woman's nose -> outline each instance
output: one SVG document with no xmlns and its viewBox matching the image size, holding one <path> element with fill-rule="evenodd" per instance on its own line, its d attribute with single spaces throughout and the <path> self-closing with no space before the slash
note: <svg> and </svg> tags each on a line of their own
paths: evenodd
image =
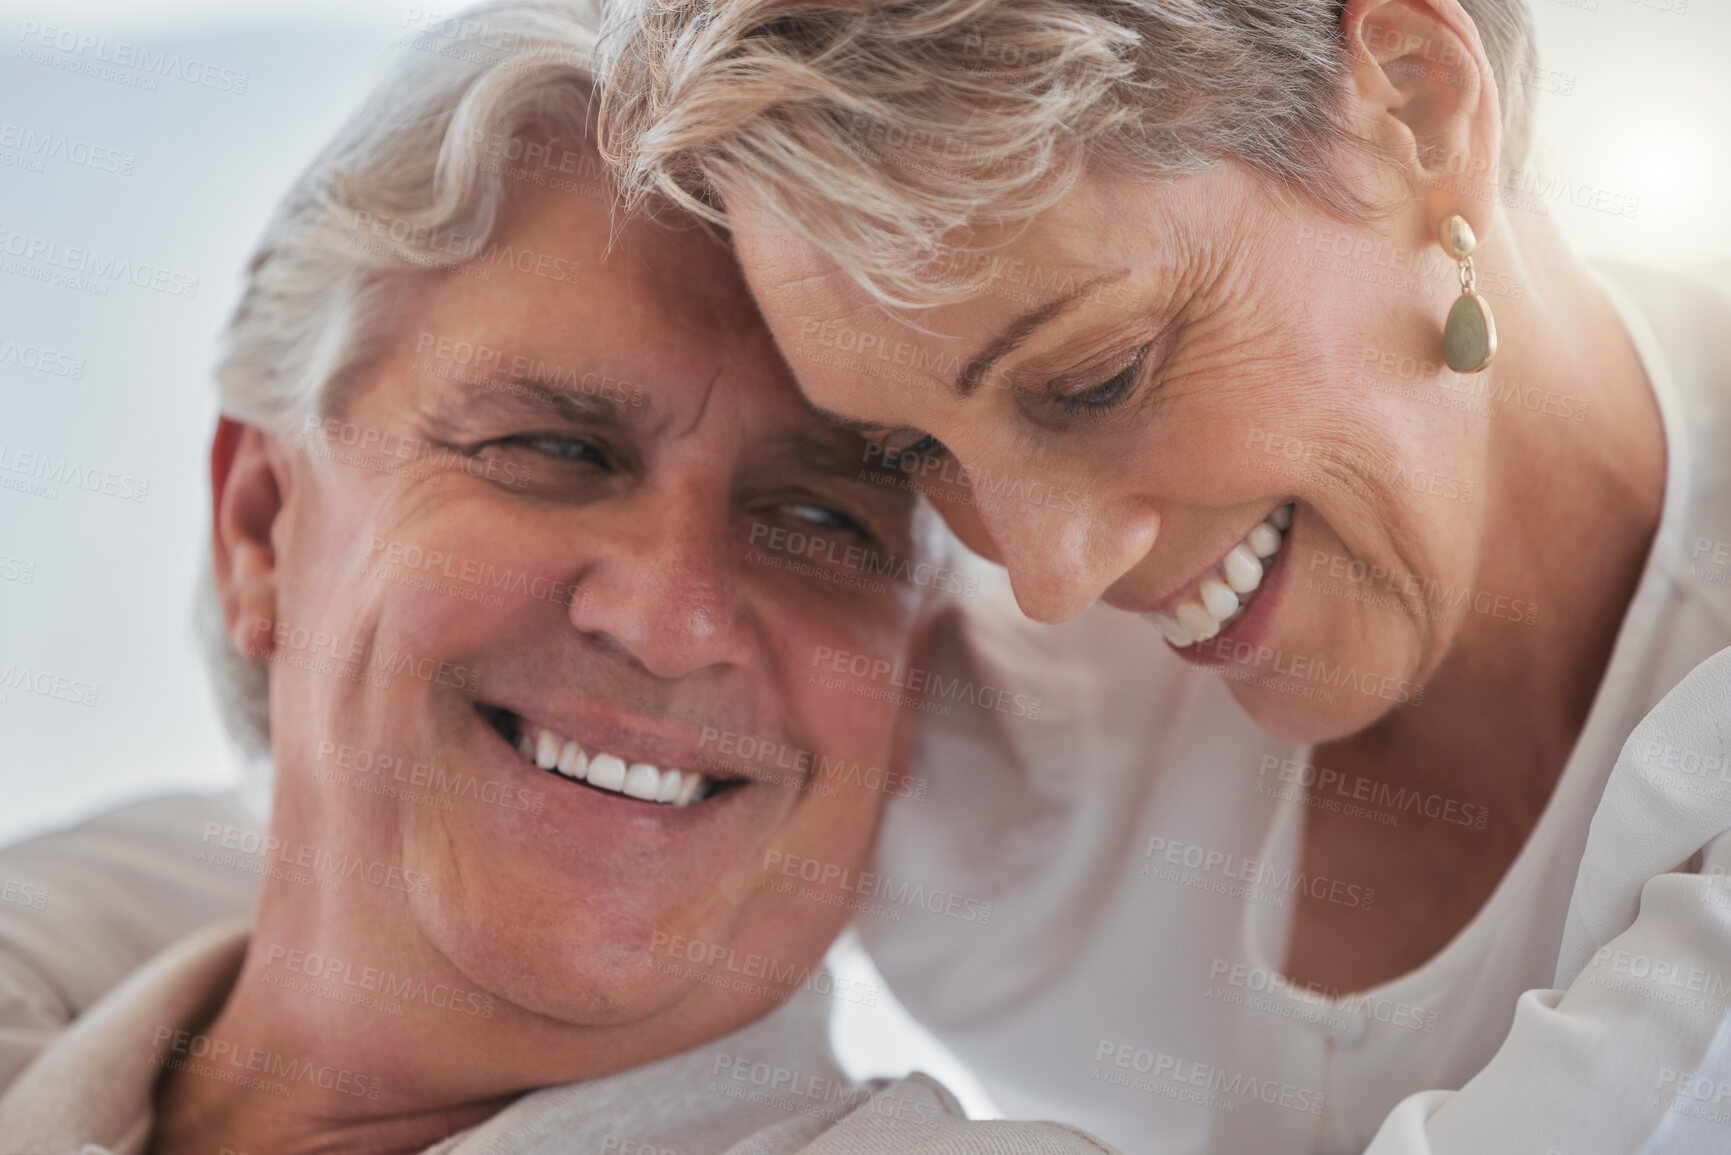
<svg viewBox="0 0 1731 1155">
<path fill-rule="evenodd" d="M 1074 616 L 1098 599 L 1151 551 L 1161 523 L 1151 502 L 1117 500 L 1108 502 L 1082 488 L 1053 489 L 1050 485 L 1005 486 L 999 495 L 976 483 L 975 507 L 1000 561 L 1007 567 L 1015 596 L 1022 611 L 1036 621 L 1056 623 Z"/>
</svg>

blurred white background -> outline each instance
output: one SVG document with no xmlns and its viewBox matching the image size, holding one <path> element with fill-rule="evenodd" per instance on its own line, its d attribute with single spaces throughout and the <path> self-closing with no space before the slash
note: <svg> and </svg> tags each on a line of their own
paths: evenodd
<svg viewBox="0 0 1731 1155">
<path fill-rule="evenodd" d="M 236 778 L 190 628 L 190 605 L 209 518 L 204 459 L 214 416 L 209 375 L 219 328 L 235 299 L 241 266 L 277 197 L 373 81 L 396 44 L 424 25 L 428 8 L 388 0 L 58 0 L 0 6 L 0 249 L 31 242 L 83 247 L 199 280 L 195 297 L 119 282 L 104 295 L 40 282 L 0 259 L 0 480 L 20 453 L 48 454 L 149 487 L 143 502 L 61 486 L 53 497 L 0 487 L 0 682 L 19 668 L 98 687 L 91 706 L 0 685 L 0 842 L 153 790 L 222 786 Z M 1532 188 L 1583 252 L 1663 265 L 1731 259 L 1724 207 L 1731 184 L 1731 0 L 1532 0 L 1541 33 L 1539 151 L 1556 183 Z M 66 70 L 71 54 L 28 48 L 35 25 L 174 51 L 217 68 L 214 87 L 161 76 L 152 91 L 136 86 L 145 73 L 118 67 L 131 83 Z M 83 164 L 34 156 L 19 142 L 46 134 L 82 143 Z M 891 1046 L 893 1016 L 871 1015 L 856 1037 Z M 27 364 L 26 349 L 53 351 L 48 370 Z M 1638 198 L 1633 217 L 1594 210 L 1594 202 L 1625 209 Z"/>
</svg>

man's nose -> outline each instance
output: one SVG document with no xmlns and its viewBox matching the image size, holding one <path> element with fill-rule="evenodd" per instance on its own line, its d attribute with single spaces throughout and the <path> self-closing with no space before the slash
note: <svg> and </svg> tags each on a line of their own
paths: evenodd
<svg viewBox="0 0 1731 1155">
<path fill-rule="evenodd" d="M 1023 486 L 1005 485 L 998 496 L 976 482 L 974 495 L 979 515 L 1009 573 L 1014 594 L 1022 611 L 1035 621 L 1062 622 L 1084 610 L 1151 551 L 1160 526 L 1160 516 L 1150 501 L 1106 500 L 1079 480 L 1068 486 L 1062 478 L 1042 478 Z"/>
<path fill-rule="evenodd" d="M 749 652 L 747 634 L 740 624 L 732 526 L 725 503 L 718 501 L 715 487 L 688 486 L 641 493 L 638 500 L 627 504 L 604 530 L 608 540 L 591 543 L 593 553 L 569 608 L 569 620 L 578 630 L 607 641 L 629 655 L 655 676 L 670 679 L 743 662 Z"/>
</svg>

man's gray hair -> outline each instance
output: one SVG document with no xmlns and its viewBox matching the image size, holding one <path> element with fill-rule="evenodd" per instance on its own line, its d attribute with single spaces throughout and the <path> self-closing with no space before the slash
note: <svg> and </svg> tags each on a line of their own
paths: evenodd
<svg viewBox="0 0 1731 1155">
<path fill-rule="evenodd" d="M 965 298 L 986 288 L 991 269 L 966 239 L 980 228 L 1025 222 L 1053 204 L 1089 169 L 1158 177 L 1194 173 L 1230 157 L 1349 216 L 1368 217 L 1383 206 L 1365 203 L 1336 161 L 1343 149 L 1370 152 L 1344 118 L 1352 49 L 1340 34 L 1343 0 L 646 0 L 630 35 L 613 48 L 603 96 L 602 144 L 633 207 L 661 201 L 724 224 L 728 195 L 740 195 L 814 245 L 885 302 L 912 306 Z M 1524 0 L 1460 0 L 1476 27 L 1501 95 L 1503 172 L 1517 172 L 1527 149 L 1534 57 L 1531 17 Z M 1406 45 L 1400 51 L 1447 68 L 1450 45 Z"/>
<path fill-rule="evenodd" d="M 347 397 L 393 336 L 409 278 L 458 266 L 478 254 L 497 233 L 511 181 L 532 176 L 534 166 L 516 164 L 525 146 L 591 142 L 591 106 L 599 17 L 594 0 L 507 0 L 429 23 L 412 38 L 403 61 L 288 191 L 249 263 L 243 295 L 229 323 L 216 373 L 222 414 L 286 437 L 301 437 L 310 420 L 340 413 Z M 269 752 L 268 666 L 241 655 L 227 635 L 208 570 L 197 602 L 199 624 L 225 725 L 251 755 Z M 593 164 L 582 176 L 599 181 L 606 176 L 590 143 L 581 152 Z"/>
</svg>

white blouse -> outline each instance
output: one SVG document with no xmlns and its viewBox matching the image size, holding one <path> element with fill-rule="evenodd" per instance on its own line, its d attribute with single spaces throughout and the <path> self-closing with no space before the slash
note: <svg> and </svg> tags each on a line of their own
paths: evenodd
<svg viewBox="0 0 1731 1155">
<path fill-rule="evenodd" d="M 1559 1067 L 1552 1041 L 1500 1061 L 1519 1097 L 1418 1095 L 1461 1087 L 1490 1062 L 1537 991 L 1587 982 L 1640 984 L 1642 944 L 1619 939 L 1600 967 L 1575 975 L 1635 919 L 1634 900 L 1651 877 L 1694 859 L 1731 822 L 1731 654 L 1717 682 L 1703 676 L 1723 735 L 1716 748 L 1697 734 L 1691 747 L 1654 732 L 1618 773 L 1674 795 L 1704 822 L 1631 833 L 1615 823 L 1619 789 L 1606 790 L 1635 725 L 1702 661 L 1731 644 L 1731 298 L 1705 280 L 1620 266 L 1601 276 L 1636 345 L 1657 396 L 1667 441 L 1667 483 L 1661 523 L 1590 717 L 1529 841 L 1481 911 L 1423 967 L 1364 993 L 1293 990 L 1280 973 L 1297 888 L 1348 906 L 1377 902 L 1373 888 L 1359 880 L 1307 877 L 1298 869 L 1308 785 L 1315 779 L 1303 749 L 1267 738 L 1238 708 L 1220 679 L 1177 658 L 1134 618 L 1100 606 L 1059 628 L 1023 622 L 1006 597 L 963 607 L 946 623 L 934 654 L 935 671 L 1041 699 L 1038 719 L 959 706 L 923 720 L 914 765 L 925 797 L 891 805 L 879 850 L 879 872 L 964 899 L 859 921 L 865 943 L 896 995 L 978 1074 L 1011 1117 L 1064 1119 L 1130 1152 L 1362 1152 L 1398 1103 L 1380 1151 L 1632 1151 L 1600 1123 L 1582 1124 L 1581 1095 L 1627 1120 L 1651 1121 L 1664 1070 L 1681 1091 L 1699 1056 L 1665 1051 L 1679 1031 L 1659 1028 L 1667 1003 L 1622 991 L 1619 1015 L 1644 1015 L 1648 1050 L 1629 1060 L 1655 1070 L 1631 1087 L 1622 1076 L 1596 1086 L 1588 1055 L 1567 1066 L 1569 1083 L 1545 1082 L 1532 1065 Z M 1469 826 L 1495 819 L 1472 800 L 1396 793 L 1378 782 L 1330 782 L 1310 804 L 1363 806 L 1368 821 Z M 1731 951 L 1702 963 L 1667 958 L 1701 993 L 1708 1028 L 1731 1006 Z M 1731 889 L 1687 907 L 1686 922 L 1700 941 L 1731 941 Z M 1467 1120 L 1464 1145 L 1428 1147 L 1440 1122 Z M 1518 1144 L 1507 1139 L 1515 1118 L 1531 1133 Z M 1658 842 L 1637 856 L 1630 839 Z"/>
</svg>

